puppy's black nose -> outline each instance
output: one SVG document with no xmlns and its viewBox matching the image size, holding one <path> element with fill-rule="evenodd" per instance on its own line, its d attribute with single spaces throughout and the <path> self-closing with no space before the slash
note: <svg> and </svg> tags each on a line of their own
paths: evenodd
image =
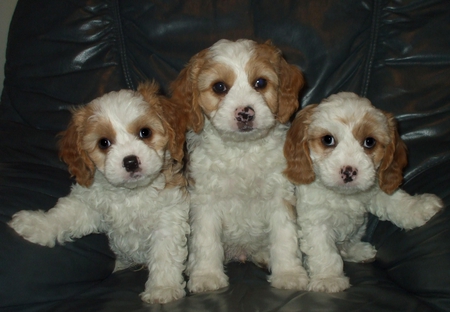
<svg viewBox="0 0 450 312">
<path fill-rule="evenodd" d="M 236 120 L 239 131 L 243 131 L 244 132 L 253 130 L 253 121 L 255 117 L 255 111 L 249 106 L 245 107 L 241 107 L 236 109 L 235 112 L 235 120 Z"/>
<path fill-rule="evenodd" d="M 138 168 L 139 170 L 139 161 L 138 157 L 134 155 L 132 155 L 125 157 L 123 160 L 123 165 L 126 171 L 129 172 L 133 172 L 137 171 Z"/>
<path fill-rule="evenodd" d="M 248 122 L 253 120 L 254 118 L 255 112 L 250 106 L 246 106 L 248 107 L 238 108 L 235 111 L 235 119 L 239 122 Z"/>
<path fill-rule="evenodd" d="M 346 166 L 342 168 L 341 169 L 340 174 L 341 172 L 341 177 L 345 183 L 347 183 L 351 182 L 356 179 L 356 178 L 358 171 L 359 170 L 350 166 Z"/>
</svg>

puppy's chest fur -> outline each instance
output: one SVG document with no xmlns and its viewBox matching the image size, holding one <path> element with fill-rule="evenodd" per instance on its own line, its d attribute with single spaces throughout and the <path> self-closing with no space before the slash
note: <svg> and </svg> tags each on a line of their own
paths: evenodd
<svg viewBox="0 0 450 312">
<path fill-rule="evenodd" d="M 222 225 L 222 241 L 224 245 L 227 258 L 238 257 L 245 253 L 247 257 L 253 252 L 267 245 L 270 219 L 274 212 L 281 209 L 289 213 L 286 203 L 295 204 L 294 193 L 294 188 L 281 173 L 286 165 L 282 150 L 285 134 L 285 127 L 279 124 L 267 138 L 249 142 L 231 143 L 223 142 L 211 128 L 206 127 L 200 135 L 190 133 L 188 137 L 188 147 L 191 145 L 189 171 L 194 183 L 191 187 L 191 213 L 213 213 L 221 219 Z"/>
<path fill-rule="evenodd" d="M 186 234 L 190 232 L 187 223 L 189 207 L 185 192 L 179 188 L 164 189 L 165 180 L 163 175 L 157 178 L 150 186 L 133 189 L 116 188 L 106 184 L 104 180 L 100 183 L 96 182 L 103 179 L 100 174 L 96 174 L 96 180 L 91 187 L 77 192 L 84 202 L 97 212 L 101 218 L 101 225 L 97 232 L 102 232 L 108 235 L 111 248 L 122 260 L 137 263 L 145 263 L 152 243 L 150 238 L 157 233 L 161 237 L 161 232 L 167 230 L 167 224 L 171 223 L 184 225 Z M 169 230 L 167 236 L 171 235 Z"/>
<path fill-rule="evenodd" d="M 373 188 L 367 191 L 356 194 L 340 194 L 326 188 L 316 181 L 310 184 L 297 186 L 296 192 L 297 198 L 297 206 L 298 222 L 302 230 L 308 230 L 305 228 L 309 225 L 317 226 L 322 225 L 333 229 L 336 236 L 336 242 L 342 242 L 347 240 L 354 236 L 367 221 L 368 207 L 371 201 L 376 194 L 377 190 Z"/>
</svg>

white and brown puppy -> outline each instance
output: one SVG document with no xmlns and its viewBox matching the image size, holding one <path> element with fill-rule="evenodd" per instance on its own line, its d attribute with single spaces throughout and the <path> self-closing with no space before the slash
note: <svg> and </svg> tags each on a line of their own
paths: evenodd
<svg viewBox="0 0 450 312">
<path fill-rule="evenodd" d="M 21 211 L 15 214 L 9 225 L 28 241 L 53 248 L 55 242 L 62 243 L 93 233 L 107 233 L 111 247 L 117 256 L 117 268 L 122 268 L 135 264 L 145 264 L 151 273 L 141 296 L 143 301 L 154 303 L 164 303 L 184 297 L 185 282 L 182 274 L 187 256 L 187 236 L 189 232 L 188 217 L 189 204 L 185 178 L 180 172 L 182 165 L 185 121 L 178 119 L 179 124 L 173 127 L 178 110 L 168 100 L 157 94 L 158 86 L 154 83 L 146 83 L 139 86 L 139 91 L 123 90 L 106 94 L 75 110 L 72 120 L 60 141 L 60 156 L 69 165 L 69 170 L 77 182 L 67 197 L 60 198 L 55 207 L 47 211 Z"/>
<path fill-rule="evenodd" d="M 298 94 L 304 82 L 300 70 L 283 59 L 279 50 L 269 43 L 259 44 L 250 40 L 235 41 L 221 40 L 209 48 L 195 55 L 173 84 L 173 101 L 192 106 L 192 132 L 188 133 L 187 142 L 190 160 L 188 168 L 190 178 L 194 181 L 190 188 L 191 200 L 191 236 L 189 242 L 189 256 L 187 271 L 190 277 L 187 288 L 192 292 L 202 292 L 228 286 L 228 279 L 224 272 L 223 264 L 232 261 L 252 261 L 271 270 L 270 283 L 276 288 L 305 289 L 308 281 L 306 272 L 302 266 L 297 244 L 294 188 L 282 174 L 286 164 L 283 154 L 283 145 L 287 129 L 285 124 L 298 107 Z"/>
<path fill-rule="evenodd" d="M 348 278 L 343 274 L 343 261 L 360 262 L 374 260 L 376 253 L 375 247 L 360 240 L 365 231 L 368 211 L 383 220 L 389 220 L 402 229 L 411 229 L 421 226 L 443 207 L 441 200 L 433 194 L 411 196 L 398 188 L 402 181 L 402 171 L 407 162 L 405 145 L 398 134 L 394 117 L 372 106 L 370 101 L 355 94 L 342 92 L 331 96 L 318 105 L 310 105 L 299 112 L 288 133 L 284 150 L 288 165 L 285 174 L 296 185 L 298 221 L 300 228 L 300 247 L 305 256 L 310 278 L 309 290 L 315 291 L 336 292 L 344 290 L 350 286 Z"/>
</svg>

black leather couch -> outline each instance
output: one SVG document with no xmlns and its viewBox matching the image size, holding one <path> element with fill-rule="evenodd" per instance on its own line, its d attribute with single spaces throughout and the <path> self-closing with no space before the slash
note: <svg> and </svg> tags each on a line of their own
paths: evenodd
<svg viewBox="0 0 450 312">
<path fill-rule="evenodd" d="M 303 70 L 307 83 L 300 97 L 302 107 L 339 91 L 352 91 L 367 97 L 378 107 L 394 113 L 398 119 L 401 134 L 409 149 L 409 165 L 406 170 L 403 188 L 411 193 L 433 192 L 439 195 L 448 207 L 450 195 L 450 0 L 352 0 L 258 1 L 132 0 L 19 0 L 10 28 L 5 69 L 5 80 L 0 109 L 0 311 L 192 311 L 450 311 L 450 210 L 446 209 L 421 228 L 405 232 L 390 223 L 371 218 L 366 238 L 378 248 L 376 261 L 369 264 L 344 264 L 353 286 L 344 292 L 331 294 L 272 289 L 266 280 L 268 273 L 251 264 L 229 264 L 230 287 L 213 292 L 192 295 L 164 306 L 143 304 L 138 296 L 143 289 L 147 274 L 146 270 L 128 270 L 113 274 L 114 258 L 103 235 L 92 235 L 53 249 L 34 245 L 25 241 L 6 225 L 15 212 L 22 209 L 50 209 L 59 198 L 68 194 L 72 182 L 64 164 L 58 160 L 55 135 L 66 127 L 70 117 L 69 107 L 84 103 L 106 92 L 123 88 L 135 89 L 139 81 L 155 78 L 165 90 L 191 56 L 220 39 L 250 38 L 259 41 L 270 39 L 281 49 L 289 62 L 296 64 Z"/>
</svg>

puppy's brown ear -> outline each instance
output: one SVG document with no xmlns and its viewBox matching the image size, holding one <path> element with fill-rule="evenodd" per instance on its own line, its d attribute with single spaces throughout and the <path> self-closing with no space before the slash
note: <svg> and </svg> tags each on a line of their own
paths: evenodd
<svg viewBox="0 0 450 312">
<path fill-rule="evenodd" d="M 184 154 L 184 149 L 185 135 L 187 130 L 189 118 L 190 108 L 185 102 L 174 103 L 164 96 L 158 94 L 160 88 L 158 83 L 154 81 L 147 81 L 139 85 L 137 90 L 143 97 L 146 102 L 151 103 L 154 108 L 161 117 L 168 136 L 168 149 L 171 153 L 171 157 L 177 161 L 182 162 Z"/>
<path fill-rule="evenodd" d="M 203 66 L 206 54 L 208 50 L 203 50 L 191 58 L 188 64 L 179 74 L 175 81 L 171 85 L 171 101 L 175 104 L 181 107 L 189 107 L 188 120 L 188 127 L 197 133 L 203 129 L 204 123 L 204 118 L 202 110 L 198 102 L 198 96 L 197 79 L 200 68 Z"/>
<path fill-rule="evenodd" d="M 283 173 L 293 184 L 307 184 L 312 183 L 315 179 L 315 175 L 309 149 L 308 142 L 307 131 L 311 116 L 316 108 L 317 104 L 313 104 L 306 107 L 299 112 L 294 120 L 290 129 L 288 130 L 284 147 L 284 155 L 287 161 L 287 167 Z"/>
<path fill-rule="evenodd" d="M 384 156 L 379 168 L 378 173 L 379 186 L 386 194 L 391 194 L 401 185 L 403 178 L 403 170 L 407 164 L 407 149 L 397 130 L 397 124 L 393 116 L 388 113 L 384 113 L 387 118 L 391 141 L 386 147 Z"/>
<path fill-rule="evenodd" d="M 82 147 L 82 138 L 84 122 L 88 116 L 87 107 L 82 107 L 73 112 L 72 119 L 67 129 L 59 134 L 61 137 L 59 141 L 59 157 L 68 165 L 68 169 L 71 175 L 75 177 L 77 183 L 85 187 L 89 187 L 93 182 L 95 170 L 95 166 L 93 162 L 89 157 L 86 151 Z"/>
<path fill-rule="evenodd" d="M 169 137 L 168 148 L 171 154 L 172 158 L 181 163 L 183 161 L 184 153 L 184 145 L 186 138 L 186 131 L 188 130 L 189 114 L 190 110 L 189 107 L 181 107 L 170 100 L 165 98 L 161 98 L 161 102 L 163 109 L 163 113 L 164 117 L 168 124 L 168 131 Z"/>
<path fill-rule="evenodd" d="M 302 73 L 299 68 L 294 65 L 288 64 L 280 55 L 280 66 L 279 77 L 280 81 L 279 90 L 279 108 L 277 116 L 277 120 L 281 123 L 287 123 L 294 112 L 298 109 L 299 105 L 299 93 L 302 88 L 304 84 L 304 79 Z"/>
</svg>

